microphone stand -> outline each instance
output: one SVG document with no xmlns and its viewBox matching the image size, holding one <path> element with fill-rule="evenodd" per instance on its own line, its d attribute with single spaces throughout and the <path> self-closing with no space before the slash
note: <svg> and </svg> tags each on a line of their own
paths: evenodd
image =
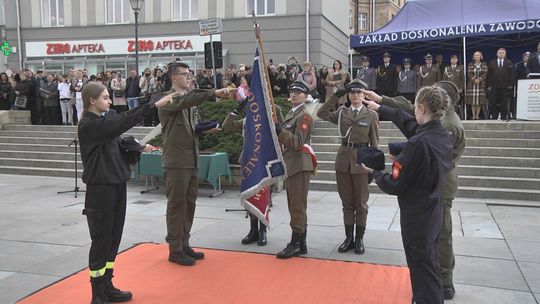
<svg viewBox="0 0 540 304">
<path fill-rule="evenodd" d="M 68 148 L 74 145 L 74 150 L 75 158 L 74 156 L 75 168 L 75 173 L 74 177 L 75 181 L 75 185 L 74 190 L 66 191 L 61 191 L 57 192 L 57 194 L 61 194 L 74 192 L 74 197 L 77 198 L 78 191 L 79 192 L 86 192 L 85 190 L 81 190 L 78 186 L 78 161 L 77 157 L 78 151 L 78 137 L 77 137 L 73 139 L 73 141 L 68 144 Z"/>
</svg>

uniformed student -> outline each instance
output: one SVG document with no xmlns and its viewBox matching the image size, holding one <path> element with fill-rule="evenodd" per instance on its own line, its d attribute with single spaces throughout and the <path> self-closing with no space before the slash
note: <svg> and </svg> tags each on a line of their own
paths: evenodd
<svg viewBox="0 0 540 304">
<path fill-rule="evenodd" d="M 337 153 L 335 163 L 336 179 L 338 192 L 342 201 L 344 226 L 346 239 L 338 248 L 338 252 L 346 252 L 352 249 L 358 254 L 363 254 L 365 250 L 363 240 L 367 222 L 369 193 L 368 188 L 368 172 L 357 165 L 357 154 L 359 148 L 368 146 L 377 148 L 379 140 L 378 125 L 378 114 L 364 106 L 361 101 L 365 98 L 363 90 L 367 89 L 367 85 L 361 81 L 356 79 L 345 87 L 345 91 L 337 91 L 318 111 L 317 115 L 322 119 L 338 125 L 338 129 L 341 139 L 341 145 Z M 337 110 L 333 111 L 340 97 L 348 93 L 348 98 L 351 103 L 350 107 L 341 106 Z"/>
<path fill-rule="evenodd" d="M 169 261 L 185 266 L 195 265 L 195 260 L 204 259 L 204 254 L 193 250 L 189 245 L 190 231 L 193 223 L 198 189 L 198 172 L 199 140 L 195 130 L 199 117 L 196 106 L 204 102 L 229 95 L 229 88 L 214 90 L 195 89 L 188 92 L 192 77 L 187 64 L 180 62 L 175 62 L 170 66 L 168 71 L 171 82 L 171 93 L 165 96 L 161 100 L 170 101 L 167 105 L 158 110 L 159 119 L 162 125 L 162 132 L 164 139 L 163 144 L 162 165 L 166 184 L 167 206 L 166 216 L 167 228 L 166 240 L 169 245 Z"/>
<path fill-rule="evenodd" d="M 414 97 L 416 93 L 416 82 L 417 76 L 415 71 L 411 69 L 412 60 L 409 58 L 405 58 L 403 61 L 403 69 L 398 74 L 398 88 L 397 90 L 398 94 L 408 99 L 411 103 L 414 103 Z M 371 89 L 371 87 L 370 90 L 375 91 Z"/>
<path fill-rule="evenodd" d="M 380 105 L 373 101 L 366 101 L 365 104 L 370 108 L 386 114 L 408 139 L 404 149 L 394 160 L 391 173 L 385 173 L 362 166 L 373 174 L 377 185 L 385 192 L 392 195 L 397 195 L 400 208 L 400 215 L 402 239 L 410 274 L 414 302 L 420 304 L 443 304 L 443 291 L 439 267 L 439 237 L 443 216 L 443 209 L 441 201 L 441 191 L 444 185 L 445 177 L 452 167 L 452 141 L 450 133 L 442 125 L 440 119 L 448 108 L 449 100 L 448 94 L 441 87 L 429 86 L 421 89 L 417 94 L 414 107 L 415 118 L 402 110 Z"/>
<path fill-rule="evenodd" d="M 452 223 L 451 210 L 458 186 L 458 178 L 456 168 L 457 164 L 465 149 L 465 131 L 459 117 L 455 111 L 456 106 L 460 100 L 459 89 L 452 82 L 446 81 L 439 81 L 434 85 L 445 90 L 449 96 L 450 102 L 448 109 L 441 120 L 443 127 L 449 131 L 451 135 L 453 144 L 452 165 L 450 170 L 445 178 L 441 196 L 443 205 L 443 217 L 440 235 L 440 269 L 445 299 L 452 299 L 455 294 L 455 288 L 453 284 L 453 270 L 455 266 L 455 260 L 453 252 L 452 233 Z M 402 97 L 391 98 L 377 95 L 372 92 L 366 92 L 368 98 L 384 105 L 395 108 L 400 108 L 414 116 L 414 107 L 408 103 L 403 101 Z"/>
<path fill-rule="evenodd" d="M 130 168 L 120 149 L 122 140 L 119 136 L 152 114 L 155 107 L 163 107 L 169 102 L 165 100 L 155 103 L 148 103 L 139 107 L 114 115 L 102 115 L 108 111 L 112 103 L 106 87 L 95 82 L 89 82 L 82 90 L 83 109 L 82 118 L 78 125 L 78 132 L 82 160 L 84 167 L 82 178 L 87 187 L 83 213 L 87 218 L 91 239 L 89 258 L 90 279 L 92 287 L 92 304 L 129 301 L 132 297 L 131 292 L 118 290 L 112 285 L 113 267 L 120 243 L 124 224 L 126 209 L 126 182 L 130 177 Z M 144 148 L 148 151 L 150 147 Z"/>
<path fill-rule="evenodd" d="M 306 84 L 300 81 L 294 81 L 289 88 L 292 109 L 286 116 L 283 124 L 276 124 L 276 132 L 278 136 L 279 143 L 284 147 L 283 156 L 287 172 L 287 177 L 285 182 L 292 234 L 291 240 L 284 249 L 277 254 L 277 258 L 285 259 L 307 253 L 306 235 L 307 227 L 307 199 L 310 177 L 314 170 L 314 166 L 310 154 L 302 151 L 304 145 L 309 144 L 311 135 L 312 125 L 312 116 L 306 112 L 304 104 L 309 93 L 309 90 Z"/>
<path fill-rule="evenodd" d="M 260 246 L 265 246 L 267 243 L 267 227 L 261 222 L 258 219 L 255 215 L 249 213 L 250 219 L 250 229 L 248 233 L 241 241 L 241 243 L 247 245 L 256 242 Z M 228 132 L 243 132 L 244 126 L 245 118 L 239 119 L 239 115 L 245 107 L 248 101 L 249 97 L 247 97 L 241 102 L 237 105 L 233 111 L 229 113 L 223 122 L 222 129 Z M 280 107 L 277 105 L 275 105 L 276 111 L 277 123 L 283 123 L 283 118 Z M 242 158 L 242 154 L 241 152 L 239 159 L 240 161 Z"/>
<path fill-rule="evenodd" d="M 428 53 L 424 56 L 425 64 L 419 67 L 417 78 L 417 91 L 423 87 L 432 85 L 436 82 L 442 79 L 441 72 L 437 64 L 433 64 L 433 59 L 432 55 Z"/>
<path fill-rule="evenodd" d="M 398 77 L 397 69 L 396 65 L 391 63 L 391 55 L 386 51 L 383 55 L 383 64 L 379 65 L 377 69 L 377 80 L 376 84 L 377 90 L 381 95 L 391 96 L 395 96 L 397 91 Z"/>
<path fill-rule="evenodd" d="M 362 56 L 361 60 L 362 64 L 362 67 L 357 70 L 356 78 L 366 83 L 370 90 L 377 90 L 376 81 L 377 83 L 377 78 L 376 71 L 375 69 L 370 67 L 370 58 L 366 56 Z"/>
</svg>

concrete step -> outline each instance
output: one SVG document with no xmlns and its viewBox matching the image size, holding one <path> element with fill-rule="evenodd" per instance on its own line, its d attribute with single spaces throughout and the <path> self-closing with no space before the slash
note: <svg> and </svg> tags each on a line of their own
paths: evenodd
<svg viewBox="0 0 540 304">
<path fill-rule="evenodd" d="M 36 131 L 43 131 L 64 132 L 70 132 L 77 133 L 77 126 L 72 126 L 50 125 L 25 125 L 7 124 L 2 125 L 2 130 L 19 131 L 29 131 L 27 132 Z M 129 133 L 146 134 L 150 132 L 154 127 L 134 127 L 127 131 Z"/>
<path fill-rule="evenodd" d="M 540 131 L 540 122 L 528 121 L 512 121 L 508 122 L 498 121 L 462 121 L 465 130 L 488 130 L 492 131 L 499 130 L 523 130 Z M 314 128 L 335 128 L 337 125 L 318 119 L 314 121 Z M 392 122 L 388 121 L 380 121 L 380 129 L 398 129 Z"/>
<path fill-rule="evenodd" d="M 540 131 L 521 131 L 509 130 L 511 131 L 503 130 L 496 131 L 490 130 L 466 130 L 465 133 L 466 138 L 493 138 L 495 134 L 497 138 L 525 139 L 540 139 Z M 317 128 L 313 130 L 312 136 L 340 136 L 337 130 L 337 126 L 332 128 Z M 379 129 L 379 136 L 392 137 L 402 137 L 403 135 L 400 130 L 396 129 Z"/>
<path fill-rule="evenodd" d="M 55 152 L 33 151 L 20 151 L 0 150 L 0 158 L 16 158 L 31 159 L 52 160 L 56 160 L 73 161 L 75 157 L 73 152 Z M 78 157 L 80 160 L 80 153 Z"/>
<path fill-rule="evenodd" d="M 1 143 L 2 150 L 15 151 L 32 151 L 49 152 L 53 153 L 58 152 L 69 152 L 73 153 L 74 149 L 74 146 L 70 147 L 66 145 L 42 144 L 38 145 L 27 143 Z"/>
<path fill-rule="evenodd" d="M 475 187 L 465 187 L 459 186 L 456 196 L 459 197 L 464 197 L 484 199 L 498 199 L 519 200 L 540 201 L 540 190 L 525 190 L 517 189 L 497 188 Z M 331 181 L 324 181 L 314 180 L 310 182 L 310 190 L 327 191 L 337 191 L 336 183 Z M 370 193 L 383 193 L 375 183 L 371 183 L 368 188 Z"/>
<path fill-rule="evenodd" d="M 47 160 L 35 159 L 13 158 L 0 158 L 0 166 L 23 167 L 45 168 L 56 169 L 69 169 L 74 170 L 75 164 L 73 160 L 69 161 L 70 160 Z M 83 165 L 82 167 L 82 162 L 79 157 L 78 164 L 78 169 L 82 171 Z"/>
<path fill-rule="evenodd" d="M 531 148 L 540 148 L 540 140 L 523 139 L 505 138 L 466 138 L 466 146 L 473 146 L 496 147 L 508 147 Z M 337 136 L 312 136 L 311 139 L 312 144 L 326 143 L 330 143 L 337 144 L 341 143 L 341 139 Z M 380 136 L 379 143 L 383 145 L 389 143 L 406 141 L 406 137 L 392 137 Z"/>
<path fill-rule="evenodd" d="M 12 166 L 0 166 L 0 173 L 3 174 L 29 175 L 45 176 L 58 177 L 74 177 L 75 172 L 71 169 L 47 168 L 22 167 Z M 82 177 L 82 169 L 78 173 L 78 178 Z"/>
<path fill-rule="evenodd" d="M 0 130 L 0 142 L 2 142 L 2 137 L 14 137 L 23 139 L 26 138 L 49 138 L 68 139 L 72 139 L 78 136 L 76 132 L 64 132 L 42 131 L 12 131 Z M 138 138 L 142 138 L 146 135 L 145 133 L 135 132 L 131 132 L 131 130 L 123 134 L 123 136 L 133 136 Z"/>
</svg>

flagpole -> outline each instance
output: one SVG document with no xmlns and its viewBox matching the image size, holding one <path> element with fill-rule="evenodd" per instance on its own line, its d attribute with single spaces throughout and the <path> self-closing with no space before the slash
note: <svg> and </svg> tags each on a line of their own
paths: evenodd
<svg viewBox="0 0 540 304">
<path fill-rule="evenodd" d="M 276 111 L 276 107 L 274 101 L 271 85 L 269 78 L 268 71 L 266 64 L 266 62 L 260 30 L 259 24 L 257 22 L 254 10 L 253 9 L 252 15 L 256 38 L 259 50 L 259 56 L 263 59 L 258 62 L 262 61 L 262 65 L 264 78 L 266 87 L 269 95 L 272 108 L 272 118 L 275 123 L 277 120 Z"/>
</svg>

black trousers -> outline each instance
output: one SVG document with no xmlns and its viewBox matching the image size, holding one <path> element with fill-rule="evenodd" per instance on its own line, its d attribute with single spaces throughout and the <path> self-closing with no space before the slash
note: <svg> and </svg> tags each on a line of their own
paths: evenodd
<svg viewBox="0 0 540 304">
<path fill-rule="evenodd" d="M 499 114 L 500 112 L 501 119 L 505 120 L 507 118 L 508 96 L 508 88 L 492 88 L 489 98 L 490 106 L 490 119 L 498 119 Z"/>
<path fill-rule="evenodd" d="M 409 268 L 413 295 L 413 299 L 416 304 L 444 304 L 444 297 L 441 277 L 439 269 L 439 243 L 438 239 L 433 243 L 410 242 L 403 238 L 403 243 L 405 251 L 407 263 Z"/>
<path fill-rule="evenodd" d="M 126 212 L 126 183 L 120 184 L 87 184 L 87 190 L 85 200 L 85 208 L 83 212 L 87 217 L 90 234 L 92 240 L 89 255 L 89 267 L 92 276 L 98 277 L 104 273 L 106 267 L 113 268 L 107 265 L 114 262 L 120 245 L 123 230 Z M 92 275 L 92 271 L 99 271 L 98 275 Z"/>
<path fill-rule="evenodd" d="M 50 125 L 55 125 L 59 124 L 59 118 L 58 111 L 59 111 L 58 107 L 46 107 L 44 108 L 45 118 L 45 124 Z"/>
</svg>

